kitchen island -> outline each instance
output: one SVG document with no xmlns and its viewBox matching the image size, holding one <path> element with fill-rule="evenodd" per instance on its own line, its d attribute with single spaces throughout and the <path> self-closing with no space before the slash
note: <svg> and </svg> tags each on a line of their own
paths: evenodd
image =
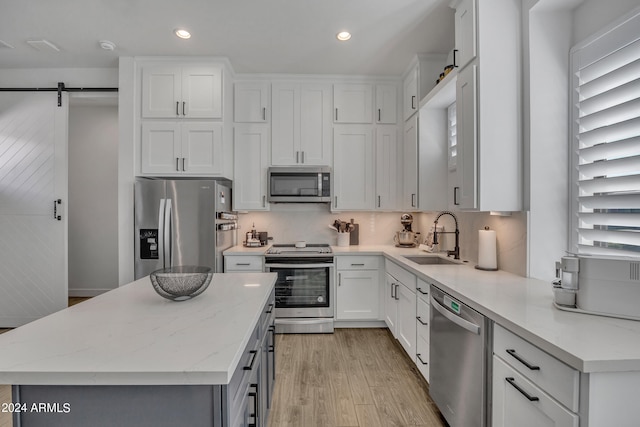
<svg viewBox="0 0 640 427">
<path fill-rule="evenodd" d="M 198 297 L 182 302 L 169 301 L 156 294 L 148 277 L 139 280 L 11 331 L 0 336 L 0 384 L 13 384 L 14 424 L 22 427 L 39 426 L 210 426 L 243 425 L 239 420 L 249 417 L 257 423 L 258 405 L 268 400 L 258 390 L 263 379 L 273 378 L 274 343 L 272 330 L 275 274 L 263 273 L 236 273 L 232 274 L 215 274 L 208 289 Z"/>
</svg>

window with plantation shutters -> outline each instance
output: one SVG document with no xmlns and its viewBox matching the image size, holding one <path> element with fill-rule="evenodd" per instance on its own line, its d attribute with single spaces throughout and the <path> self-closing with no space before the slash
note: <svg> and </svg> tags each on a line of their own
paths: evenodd
<svg viewBox="0 0 640 427">
<path fill-rule="evenodd" d="M 628 17 L 573 49 L 571 54 L 573 87 L 573 119 L 571 163 L 572 230 L 571 238 L 574 252 L 590 254 L 640 256 L 640 12 Z"/>
</svg>

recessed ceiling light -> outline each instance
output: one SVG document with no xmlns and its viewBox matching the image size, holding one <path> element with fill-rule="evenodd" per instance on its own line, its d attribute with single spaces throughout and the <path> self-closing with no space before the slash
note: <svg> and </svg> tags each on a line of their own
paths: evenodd
<svg viewBox="0 0 640 427">
<path fill-rule="evenodd" d="M 188 39 L 192 36 L 191 35 L 188 30 L 182 29 L 178 29 L 174 30 L 174 32 L 177 37 L 184 39 Z"/>
<path fill-rule="evenodd" d="M 351 34 L 347 31 L 340 31 L 336 36 L 337 39 L 341 41 L 346 41 L 350 39 L 351 38 Z"/>
</svg>

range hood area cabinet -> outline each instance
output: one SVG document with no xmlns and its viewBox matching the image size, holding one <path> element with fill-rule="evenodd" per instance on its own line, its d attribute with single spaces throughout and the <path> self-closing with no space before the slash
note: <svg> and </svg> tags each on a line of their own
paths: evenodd
<svg viewBox="0 0 640 427">
<path fill-rule="evenodd" d="M 514 0 L 497 0 L 480 4 L 478 0 L 463 0 L 456 5 L 455 25 L 456 43 L 462 63 L 458 70 L 456 86 L 457 168 L 449 177 L 453 182 L 453 191 L 448 194 L 449 204 L 455 209 L 485 211 L 519 211 L 522 207 L 522 196 L 521 77 L 521 2 Z"/>
</svg>

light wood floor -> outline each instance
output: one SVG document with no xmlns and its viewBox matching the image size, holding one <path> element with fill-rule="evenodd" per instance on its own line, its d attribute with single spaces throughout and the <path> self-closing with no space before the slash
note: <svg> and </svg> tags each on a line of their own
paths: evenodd
<svg viewBox="0 0 640 427">
<path fill-rule="evenodd" d="M 364 427 L 415 426 L 441 427 L 446 425 L 428 394 L 428 386 L 402 349 L 386 329 L 337 329 L 334 334 L 277 335 L 276 383 L 274 390 L 274 404 L 269 417 L 269 427 L 305 427 L 312 426 L 325 427 L 360 426 Z"/>
</svg>

